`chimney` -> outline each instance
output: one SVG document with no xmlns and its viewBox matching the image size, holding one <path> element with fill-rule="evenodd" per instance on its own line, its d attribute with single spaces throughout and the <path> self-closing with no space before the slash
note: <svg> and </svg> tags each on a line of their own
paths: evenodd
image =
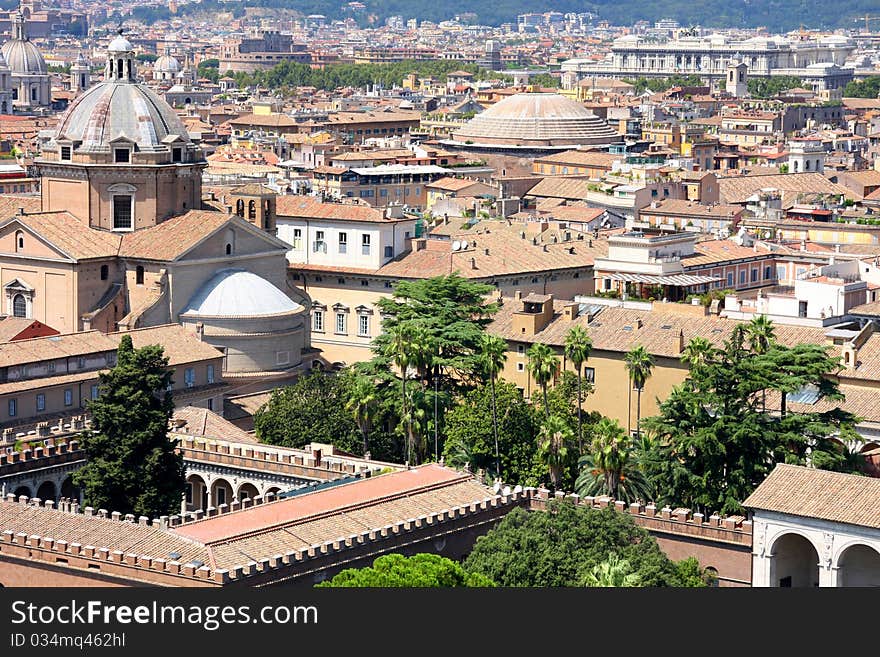
<svg viewBox="0 0 880 657">
<path fill-rule="evenodd" d="M 678 335 L 677 342 L 676 355 L 680 355 L 684 352 L 685 348 L 685 340 L 683 330 L 680 330 Z"/>
<path fill-rule="evenodd" d="M 487 257 L 489 254 L 489 248 L 485 248 L 484 251 L 484 253 Z"/>
<path fill-rule="evenodd" d="M 573 320 L 578 317 L 579 303 L 569 303 L 564 306 L 563 311 L 563 316 L 569 320 Z"/>
<path fill-rule="evenodd" d="M 637 318 L 635 322 L 635 326 L 637 330 L 643 328 L 643 322 L 641 318 Z"/>
<path fill-rule="evenodd" d="M 515 293 L 514 298 L 515 296 L 515 300 L 521 301 L 522 299 L 522 293 L 520 290 L 516 290 Z"/>
<path fill-rule="evenodd" d="M 198 322 L 195 327 L 197 336 L 200 341 L 203 341 L 204 337 L 204 325 L 202 322 Z"/>
</svg>

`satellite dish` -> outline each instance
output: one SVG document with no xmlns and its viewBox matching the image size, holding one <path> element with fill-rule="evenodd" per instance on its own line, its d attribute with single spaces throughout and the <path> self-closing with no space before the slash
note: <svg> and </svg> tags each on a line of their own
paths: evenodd
<svg viewBox="0 0 880 657">
<path fill-rule="evenodd" d="M 461 242 L 457 240 L 453 242 L 452 247 L 452 251 L 459 251 L 461 248 Z"/>
</svg>

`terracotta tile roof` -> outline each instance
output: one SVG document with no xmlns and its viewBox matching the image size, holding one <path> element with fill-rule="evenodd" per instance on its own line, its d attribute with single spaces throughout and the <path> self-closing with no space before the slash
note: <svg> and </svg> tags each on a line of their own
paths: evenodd
<svg viewBox="0 0 880 657">
<path fill-rule="evenodd" d="M 175 529 L 178 534 L 207 544 L 225 541 L 244 535 L 290 525 L 330 512 L 408 496 L 424 490 L 472 480 L 470 476 L 446 467 L 435 464 L 429 464 L 417 468 L 368 478 L 353 483 L 302 495 L 242 511 L 225 514 L 184 525 Z"/>
<path fill-rule="evenodd" d="M 712 219 L 732 219 L 743 212 L 743 207 L 738 205 L 721 204 L 707 205 L 692 201 L 680 199 L 663 199 L 655 203 L 657 207 L 648 206 L 639 210 L 640 218 L 647 215 L 656 216 L 670 215 Z"/>
<path fill-rule="evenodd" d="M 568 165 L 611 169 L 613 163 L 622 159 L 621 155 L 598 151 L 569 150 L 563 152 L 541 157 L 535 160 L 535 164 L 551 164 Z"/>
<path fill-rule="evenodd" d="M 115 350 L 118 346 L 118 339 L 114 339 L 98 330 L 89 331 L 14 341 L 0 344 L 0 368 L 39 362 L 51 359 L 69 358 Z"/>
<path fill-rule="evenodd" d="M 680 259 L 685 270 L 728 262 L 733 260 L 748 259 L 752 260 L 772 258 L 777 257 L 775 253 L 760 249 L 756 251 L 751 248 L 738 245 L 729 240 L 719 240 L 707 239 L 694 244 L 695 254 Z"/>
<path fill-rule="evenodd" d="M 39 378 L 10 381 L 4 383 L 0 383 L 0 395 L 47 388 L 92 380 L 97 381 L 99 377 L 99 371 L 92 370 L 78 373 L 59 376 L 47 376 Z"/>
<path fill-rule="evenodd" d="M 880 334 L 875 332 L 869 336 L 857 351 L 857 360 L 855 369 L 844 369 L 838 374 L 842 378 L 875 380 L 874 381 L 880 380 Z"/>
<path fill-rule="evenodd" d="M 591 183 L 585 179 L 577 178 L 553 177 L 546 177 L 539 182 L 526 193 L 527 196 L 540 197 L 562 198 L 572 200 L 582 200 L 587 197 L 588 187 Z"/>
<path fill-rule="evenodd" d="M 71 258 L 77 260 L 112 257 L 118 254 L 121 238 L 121 234 L 94 229 L 68 212 L 41 212 L 33 214 L 18 215 L 13 218 L 34 233 L 40 236 L 57 249 Z"/>
<path fill-rule="evenodd" d="M 111 333 L 106 336 L 114 342 L 114 348 L 118 347 L 119 341 L 123 335 L 131 335 L 133 346 L 138 349 L 148 345 L 163 345 L 165 355 L 169 358 L 169 366 L 174 366 L 222 357 L 222 353 L 215 347 L 198 339 L 194 332 L 178 324 L 168 324 L 123 332 Z"/>
<path fill-rule="evenodd" d="M 844 400 L 835 400 L 821 399 L 811 404 L 794 402 L 789 398 L 786 404 L 788 410 L 797 413 L 815 412 L 822 413 L 838 408 L 853 413 L 862 422 L 880 423 L 880 407 L 877 403 L 877 389 L 873 387 L 873 382 L 869 384 L 859 384 L 842 382 L 839 386 L 840 392 L 845 396 Z M 778 392 L 768 391 L 766 399 L 768 411 L 779 411 L 781 406 L 781 398 Z"/>
<path fill-rule="evenodd" d="M 63 512 L 51 509 L 6 502 L 0 502 L 0 531 L 10 530 L 31 535 L 37 535 L 98 548 L 103 547 L 124 552 L 171 560 L 169 555 L 174 552 L 181 554 L 177 561 L 187 563 L 197 559 L 207 563 L 208 552 L 205 546 L 161 529 L 137 524 Z"/>
<path fill-rule="evenodd" d="M 446 191 L 459 191 L 475 185 L 483 185 L 479 181 L 468 179 L 449 177 L 443 177 L 429 184 L 425 185 L 426 189 L 436 189 Z"/>
<path fill-rule="evenodd" d="M 185 214 L 174 217 L 152 227 L 124 234 L 118 255 L 125 257 L 167 261 L 175 260 L 228 222 L 236 220 L 224 212 L 200 210 L 191 210 Z"/>
<path fill-rule="evenodd" d="M 720 200 L 724 203 L 744 204 L 749 197 L 764 188 L 774 188 L 780 190 L 783 194 L 783 203 L 785 204 L 787 196 L 795 197 L 799 194 L 815 194 L 819 193 L 834 194 L 841 194 L 848 198 L 855 198 L 854 193 L 847 188 L 831 182 L 821 173 L 798 173 L 794 174 L 756 175 L 749 175 L 722 177 L 718 179 Z"/>
<path fill-rule="evenodd" d="M 289 116 L 282 114 L 271 114 L 265 115 L 251 114 L 247 114 L 227 121 L 230 125 L 239 126 L 261 126 L 278 128 L 281 127 L 292 127 L 297 125 L 297 122 Z"/>
<path fill-rule="evenodd" d="M 259 443 L 255 436 L 241 429 L 216 413 L 207 409 L 193 406 L 187 406 L 176 409 L 173 415 L 173 419 L 186 421 L 185 426 L 171 430 L 174 433 L 238 443 L 255 444 Z"/>
<path fill-rule="evenodd" d="M 469 230 L 453 236 L 469 244 L 466 250 L 452 251 L 452 241 L 429 240 L 428 248 L 410 252 L 386 264 L 377 271 L 378 275 L 406 278 L 423 278 L 449 274 L 455 271 L 469 279 L 487 279 L 500 276 L 592 267 L 596 257 L 604 257 L 607 253 L 607 242 L 603 239 L 594 239 L 571 229 L 572 240 L 563 242 L 563 232 L 557 229 L 545 231 L 539 244 L 534 244 L 531 236 L 521 237 L 522 227 L 515 224 L 508 226 L 499 222 L 482 222 Z"/>
<path fill-rule="evenodd" d="M 305 195 L 282 195 L 277 197 L 276 204 L 276 214 L 280 217 L 344 220 L 351 221 L 389 223 L 402 220 L 411 220 L 410 218 L 398 219 L 388 219 L 383 212 L 367 205 L 357 204 L 331 203 L 322 202 L 319 198 Z"/>
<path fill-rule="evenodd" d="M 880 479 L 870 477 L 840 473 L 786 464 L 778 464 L 770 474 L 743 503 L 745 507 L 874 528 L 880 528 Z"/>
<path fill-rule="evenodd" d="M 566 319 L 561 311 L 568 302 L 554 299 L 554 316 L 544 329 L 527 338 L 513 329 L 513 313 L 518 307 L 515 300 L 506 299 L 486 330 L 513 342 L 539 342 L 562 348 L 567 333 L 572 326 L 579 325 L 585 328 L 593 341 L 594 349 L 623 353 L 640 344 L 655 356 L 679 358 L 679 337 L 681 333 L 685 344 L 695 337 L 702 337 L 719 347 L 728 338 L 733 327 L 740 322 L 711 315 L 698 317 L 661 310 L 632 310 L 615 307 L 604 307 L 591 319 L 586 315 L 581 315 L 572 320 Z M 774 329 L 779 343 L 789 346 L 803 342 L 825 343 L 823 328 L 776 325 Z"/>
<path fill-rule="evenodd" d="M 24 208 L 25 213 L 35 213 L 41 211 L 41 200 L 39 195 L 35 196 L 20 196 L 4 194 L 0 196 L 0 222 L 19 214 L 19 208 Z"/>
<path fill-rule="evenodd" d="M 35 324 L 39 326 L 41 323 L 31 318 L 23 318 L 10 316 L 0 317 L 0 343 L 7 342 L 26 329 Z"/>
<path fill-rule="evenodd" d="M 850 310 L 850 314 L 861 315 L 871 315 L 880 318 L 880 301 L 874 301 L 853 307 Z M 0 324 L 0 328 L 2 328 L 2 324 Z"/>
<path fill-rule="evenodd" d="M 419 122 L 422 115 L 418 112 L 407 112 L 390 110 L 390 111 L 346 112 L 339 112 L 335 114 L 329 114 L 327 121 L 328 125 L 343 125 L 364 124 L 409 121 Z"/>
</svg>

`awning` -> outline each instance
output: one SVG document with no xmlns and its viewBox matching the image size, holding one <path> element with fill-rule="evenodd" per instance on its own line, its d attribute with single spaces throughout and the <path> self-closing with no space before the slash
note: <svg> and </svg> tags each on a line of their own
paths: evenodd
<svg viewBox="0 0 880 657">
<path fill-rule="evenodd" d="M 655 275 L 643 274 L 611 273 L 606 276 L 612 280 L 625 282 L 668 285 L 684 287 L 695 285 L 707 284 L 722 280 L 724 279 L 708 276 L 684 274 Z"/>
</svg>

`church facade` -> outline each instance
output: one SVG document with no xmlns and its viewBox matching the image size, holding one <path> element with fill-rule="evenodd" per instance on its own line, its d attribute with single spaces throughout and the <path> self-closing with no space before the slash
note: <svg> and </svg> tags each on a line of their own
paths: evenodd
<svg viewBox="0 0 880 657">
<path fill-rule="evenodd" d="M 64 333 L 96 329 L 107 332 L 180 322 L 223 350 L 230 373 L 257 374 L 286 370 L 299 364 L 308 339 L 308 324 L 303 320 L 308 301 L 286 282 L 286 245 L 274 236 L 272 219 L 252 222 L 226 208 L 202 207 L 201 178 L 206 161 L 172 108 L 138 80 L 133 47 L 121 34 L 109 44 L 103 82 L 88 88 L 75 99 L 58 123 L 57 131 L 35 164 L 41 179 L 41 199 L 0 217 L 0 299 L 9 315 L 36 319 Z"/>
</svg>

